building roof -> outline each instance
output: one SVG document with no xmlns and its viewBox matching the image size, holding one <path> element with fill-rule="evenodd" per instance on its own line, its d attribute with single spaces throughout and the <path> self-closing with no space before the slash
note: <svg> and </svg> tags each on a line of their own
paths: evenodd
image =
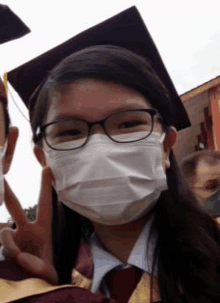
<svg viewBox="0 0 220 303">
<path fill-rule="evenodd" d="M 182 102 L 185 102 L 199 94 L 203 93 L 203 92 L 208 90 L 209 89 L 218 85 L 219 83 L 220 85 L 220 76 L 218 76 L 196 87 L 181 95 L 180 95 Z"/>
</svg>

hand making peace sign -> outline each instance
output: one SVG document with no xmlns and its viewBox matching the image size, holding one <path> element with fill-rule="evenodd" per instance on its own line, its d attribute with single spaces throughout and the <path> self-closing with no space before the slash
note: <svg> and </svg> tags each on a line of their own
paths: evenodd
<svg viewBox="0 0 220 303">
<path fill-rule="evenodd" d="M 53 284 L 58 284 L 58 277 L 53 262 L 52 239 L 52 174 L 50 168 L 47 167 L 43 169 L 42 176 L 40 198 L 39 197 L 37 216 L 36 221 L 32 222 L 29 222 L 19 202 L 6 181 L 5 182 L 5 203 L 8 210 L 16 224 L 16 228 L 15 230 L 8 228 L 3 229 L 1 233 L 3 248 L 3 255 L 10 257 L 20 266 L 37 277 L 44 279 Z"/>
</svg>

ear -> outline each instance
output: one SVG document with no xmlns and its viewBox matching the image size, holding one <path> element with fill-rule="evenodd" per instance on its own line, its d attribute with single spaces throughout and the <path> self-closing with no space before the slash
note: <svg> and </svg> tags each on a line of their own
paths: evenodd
<svg viewBox="0 0 220 303">
<path fill-rule="evenodd" d="M 35 146 L 33 151 L 34 151 L 35 156 L 42 167 L 46 167 L 47 166 L 46 159 L 45 155 L 41 146 Z"/>
<path fill-rule="evenodd" d="M 18 138 L 19 132 L 17 127 L 11 127 L 9 130 L 9 132 L 7 142 L 7 146 L 5 154 L 3 158 L 2 164 L 3 166 L 3 174 L 5 174 L 9 171 L 12 161 L 16 145 L 17 140 Z"/>
<path fill-rule="evenodd" d="M 170 127 L 168 131 L 164 140 L 163 147 L 164 145 L 164 159 L 165 169 L 168 169 L 170 167 L 170 163 L 169 156 L 171 150 L 176 141 L 177 136 L 177 132 L 176 128 L 172 126 L 173 127 Z"/>
</svg>

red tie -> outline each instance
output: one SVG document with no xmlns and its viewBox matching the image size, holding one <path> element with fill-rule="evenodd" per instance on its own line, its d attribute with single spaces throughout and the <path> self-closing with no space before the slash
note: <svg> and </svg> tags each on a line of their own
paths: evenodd
<svg viewBox="0 0 220 303">
<path fill-rule="evenodd" d="M 115 299 L 118 303 L 126 303 L 128 302 L 131 295 L 132 294 L 141 278 L 142 274 L 142 270 L 136 267 L 133 267 L 119 271 L 115 271 L 115 269 L 114 269 L 108 273 L 105 279 L 106 284 L 110 292 L 111 298 Z"/>
</svg>

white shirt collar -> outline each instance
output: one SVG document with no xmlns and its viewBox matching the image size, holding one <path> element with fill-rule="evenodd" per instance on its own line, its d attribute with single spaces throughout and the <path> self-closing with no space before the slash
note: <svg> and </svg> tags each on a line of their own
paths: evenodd
<svg viewBox="0 0 220 303">
<path fill-rule="evenodd" d="M 148 221 L 144 227 L 135 244 L 129 256 L 127 264 L 133 265 L 143 270 L 143 271 L 151 273 L 152 264 L 153 256 L 157 239 L 157 233 L 154 229 L 152 232 L 153 233 L 150 238 L 149 243 L 147 243 L 148 241 L 154 216 L 152 216 Z M 126 265 L 121 261 L 114 256 L 109 252 L 104 249 L 95 233 L 91 236 L 91 243 L 90 241 L 93 266 L 93 276 L 91 292 L 96 293 L 100 290 L 101 283 L 105 275 L 114 268 L 120 265 Z M 157 263 L 155 267 L 154 275 L 157 276 Z M 147 259 L 147 252 L 149 257 Z"/>
</svg>

